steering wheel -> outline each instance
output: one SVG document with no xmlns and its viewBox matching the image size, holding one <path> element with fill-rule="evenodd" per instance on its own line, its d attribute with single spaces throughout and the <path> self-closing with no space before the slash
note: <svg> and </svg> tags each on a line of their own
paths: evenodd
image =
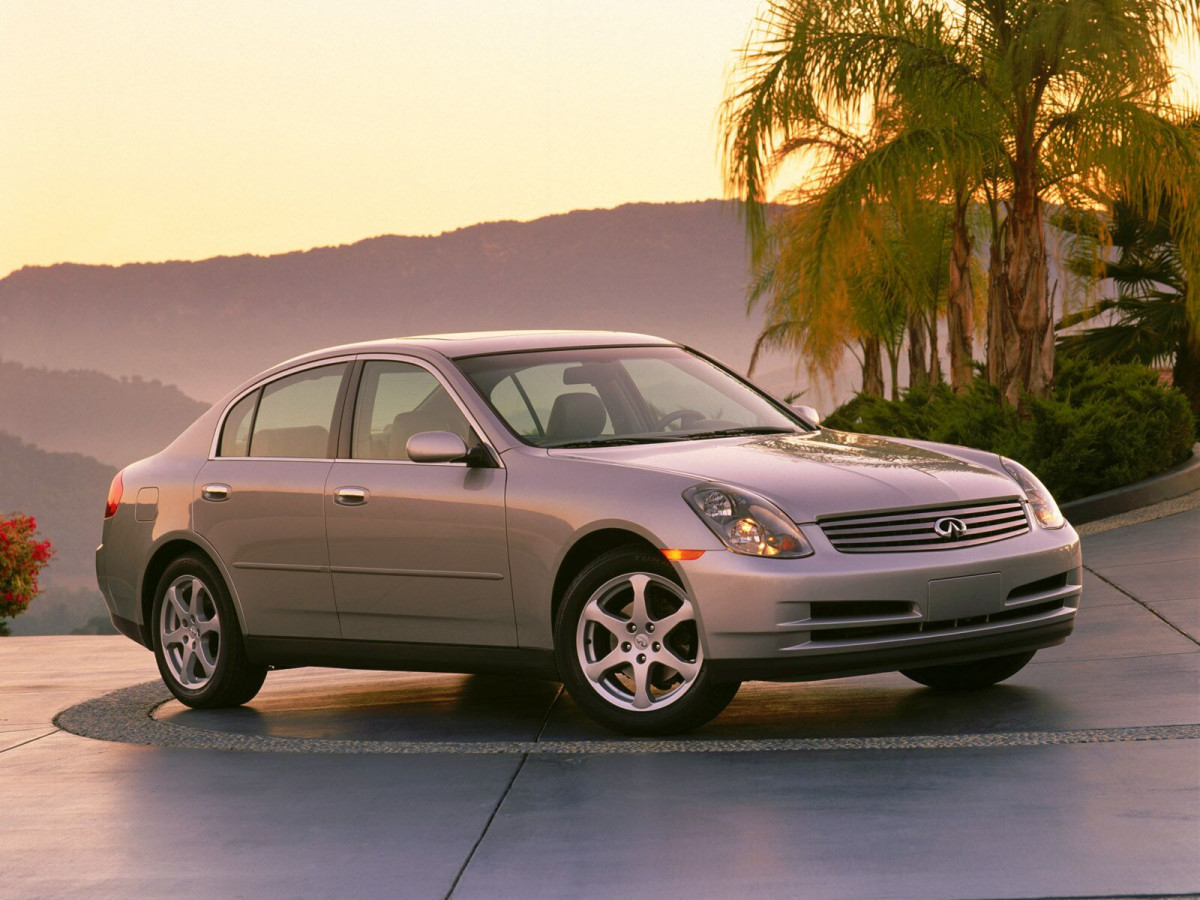
<svg viewBox="0 0 1200 900">
<path fill-rule="evenodd" d="M 694 422 L 705 418 L 704 414 L 696 410 L 688 408 L 682 408 L 673 411 L 662 416 L 653 424 L 652 431 L 666 430 L 666 426 L 673 421 L 679 419 L 679 427 L 682 428 L 689 423 L 685 420 L 691 419 Z"/>
</svg>

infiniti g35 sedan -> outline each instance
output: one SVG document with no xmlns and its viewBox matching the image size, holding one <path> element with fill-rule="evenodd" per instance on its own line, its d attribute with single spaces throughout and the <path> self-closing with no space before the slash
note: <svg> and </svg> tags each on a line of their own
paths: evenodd
<svg viewBox="0 0 1200 900">
<path fill-rule="evenodd" d="M 306 665 L 425 671 L 526 673 L 561 680 L 577 704 L 607 727 L 633 734 L 678 733 L 709 721 L 729 703 L 743 680 L 810 680 L 895 670 L 936 690 L 978 690 L 1014 675 L 1042 648 L 1061 643 L 1070 634 L 1082 591 L 1079 539 L 1039 480 L 1017 462 L 973 449 L 825 430 L 811 409 L 782 404 L 704 354 L 667 340 L 625 333 L 528 331 L 418 337 L 334 347 L 282 363 L 232 391 L 159 454 L 126 467 L 113 480 L 95 564 L 115 627 L 153 651 L 166 686 L 191 707 L 227 707 L 251 701 L 270 669 Z"/>
</svg>

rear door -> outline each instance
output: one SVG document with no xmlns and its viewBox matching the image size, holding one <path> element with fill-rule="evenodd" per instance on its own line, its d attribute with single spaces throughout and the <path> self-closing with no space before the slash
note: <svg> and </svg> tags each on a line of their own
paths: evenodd
<svg viewBox="0 0 1200 900">
<path fill-rule="evenodd" d="M 469 466 L 463 462 L 419 463 L 408 460 L 405 444 L 414 433 L 448 430 L 460 435 L 469 446 L 481 444 L 479 434 L 445 384 L 429 366 L 416 359 L 365 359 L 362 368 L 345 457 L 335 461 L 329 474 L 325 505 L 331 569 L 343 637 L 354 639 L 489 646 L 516 646 L 516 635 L 509 575 L 504 501 L 505 471 L 490 450 L 493 466 Z"/>
<path fill-rule="evenodd" d="M 197 479 L 194 506 L 195 529 L 213 545 L 227 567 L 246 619 L 247 633 L 260 636 L 338 638 L 339 626 L 329 565 L 324 516 L 324 490 L 336 450 L 338 414 L 348 385 L 351 360 L 313 364 L 261 385 L 238 400 L 226 414 L 214 452 Z"/>
</svg>

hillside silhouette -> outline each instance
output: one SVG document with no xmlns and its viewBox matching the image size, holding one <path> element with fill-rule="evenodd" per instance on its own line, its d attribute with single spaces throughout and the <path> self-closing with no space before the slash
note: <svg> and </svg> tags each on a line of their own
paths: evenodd
<svg viewBox="0 0 1200 900">
<path fill-rule="evenodd" d="M 677 204 L 631 204 L 608 210 L 577 211 L 526 222 L 491 222 L 432 237 L 382 236 L 347 245 L 262 257 L 248 255 L 199 261 L 103 266 L 69 264 L 23 268 L 0 280 L 0 358 L 55 368 L 88 368 L 116 376 L 133 373 L 179 386 L 185 394 L 211 401 L 261 369 L 308 350 L 350 341 L 433 332 L 517 328 L 594 328 L 650 332 L 692 344 L 744 370 L 761 320 L 745 313 L 746 262 L 744 232 L 733 202 L 707 201 Z"/>
<path fill-rule="evenodd" d="M 82 586 L 94 583 L 94 552 L 101 539 L 104 504 L 110 482 L 117 469 L 81 454 L 49 452 L 29 444 L 10 434 L 0 431 L 0 512 L 19 511 L 35 516 L 42 536 L 50 539 L 57 553 L 45 573 L 52 580 L 69 580 Z"/>
<path fill-rule="evenodd" d="M 8 432 L 45 450 L 81 453 L 106 463 L 122 466 L 154 453 L 166 446 L 208 407 L 186 396 L 176 387 L 136 376 L 117 378 L 95 371 L 75 370 L 63 371 L 23 366 L 17 363 L 0 359 L 0 421 Z"/>
</svg>

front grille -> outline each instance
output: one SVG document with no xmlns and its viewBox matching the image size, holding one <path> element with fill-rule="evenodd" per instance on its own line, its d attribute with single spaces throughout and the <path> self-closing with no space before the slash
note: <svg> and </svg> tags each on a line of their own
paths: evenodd
<svg viewBox="0 0 1200 900">
<path fill-rule="evenodd" d="M 1067 603 L 1064 598 L 1056 598 L 1043 603 L 1003 610 L 989 614 L 957 619 L 882 624 L 865 627 L 850 627 L 813 631 L 812 642 L 853 641 L 881 637 L 892 637 L 950 631 L 969 627 L 1034 618 L 1063 609 Z"/>
<path fill-rule="evenodd" d="M 847 553 L 876 553 L 955 549 L 1002 540 L 1027 533 L 1030 527 L 1023 505 L 1018 498 L 1010 497 L 964 504 L 818 517 L 817 524 L 836 550 Z M 965 528 L 960 535 L 940 536 L 934 525 L 948 519 L 958 520 Z"/>
</svg>

